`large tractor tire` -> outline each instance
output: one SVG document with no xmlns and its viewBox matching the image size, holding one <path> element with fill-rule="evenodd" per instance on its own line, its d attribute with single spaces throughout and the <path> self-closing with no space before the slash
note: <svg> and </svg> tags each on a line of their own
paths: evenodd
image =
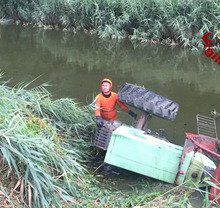
<svg viewBox="0 0 220 208">
<path fill-rule="evenodd" d="M 118 99 L 122 102 L 136 108 L 140 109 L 140 110 L 167 120 L 174 120 L 176 116 L 179 109 L 179 105 L 176 103 L 151 91 L 148 90 L 143 87 L 139 87 L 139 86 L 127 83 L 125 83 L 121 88 L 118 93 Z"/>
</svg>

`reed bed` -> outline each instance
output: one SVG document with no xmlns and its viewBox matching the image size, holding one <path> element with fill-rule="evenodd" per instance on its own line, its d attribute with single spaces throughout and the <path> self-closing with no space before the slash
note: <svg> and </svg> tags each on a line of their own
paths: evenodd
<svg viewBox="0 0 220 208">
<path fill-rule="evenodd" d="M 211 1 L 209 0 L 154 0 L 147 1 L 143 0 L 68 0 L 41 0 L 27 1 L 3 0 L 0 4 L 0 14 L 2 18 L 9 18 L 15 21 L 19 21 L 24 25 L 31 23 L 40 26 L 48 26 L 54 28 L 66 29 L 75 31 L 82 30 L 92 33 L 98 34 L 102 37 L 118 38 L 117 39 L 128 37 L 131 39 L 136 39 L 142 42 L 159 43 L 174 45 L 178 44 L 185 47 L 197 48 L 202 47 L 201 37 L 208 31 L 216 32 L 220 25 L 219 21 L 220 1 L 216 0 Z"/>
<path fill-rule="evenodd" d="M 16 196 L 18 202 L 30 207 L 48 207 L 52 204 L 56 207 L 61 207 L 62 203 L 67 201 L 73 203 L 80 194 L 80 187 L 84 186 L 86 178 L 86 169 L 82 166 L 86 159 L 86 148 L 90 147 L 83 139 L 90 137 L 91 130 L 94 123 L 88 109 L 84 108 L 79 108 L 76 103 L 69 99 L 63 99 L 52 101 L 49 93 L 42 86 L 28 91 L 24 89 L 25 86 L 18 86 L 15 88 L 9 88 L 3 83 L 0 87 L 0 153 L 1 183 L 5 185 L 10 192 L 8 196 Z M 2 195 L 8 198 L 6 192 L 2 190 Z M 83 147 L 85 151 L 80 151 Z"/>
</svg>

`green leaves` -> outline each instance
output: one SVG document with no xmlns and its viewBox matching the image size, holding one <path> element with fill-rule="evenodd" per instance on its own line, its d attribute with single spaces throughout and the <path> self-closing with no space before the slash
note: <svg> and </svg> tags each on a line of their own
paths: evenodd
<svg viewBox="0 0 220 208">
<path fill-rule="evenodd" d="M 6 166 L 5 173 L 11 170 L 16 174 L 13 181 L 20 181 L 17 185 L 23 198 L 25 203 L 34 207 L 49 207 L 50 203 L 54 201 L 54 206 L 61 207 L 62 201 L 70 200 L 74 197 L 78 195 L 81 184 L 77 183 L 79 179 L 83 183 L 86 172 L 85 168 L 81 164 L 84 160 L 85 154 L 80 152 L 80 144 L 77 140 L 83 143 L 81 136 L 82 134 L 85 139 L 87 134 L 87 127 L 92 127 L 93 123 L 89 107 L 82 109 L 72 99 L 63 99 L 52 101 L 49 94 L 44 87 L 41 86 L 30 91 L 26 91 L 23 87 L 16 88 L 9 88 L 0 84 L 0 93 L 1 97 L 0 108 L 0 114 L 3 119 L 1 124 L 0 137 L 0 154 Z"/>
<path fill-rule="evenodd" d="M 102 37 L 123 38 L 127 36 L 141 40 L 146 39 L 143 41 L 154 42 L 156 38 L 161 42 L 167 39 L 171 42 L 178 43 L 183 46 L 197 47 L 194 43 L 201 41 L 201 31 L 205 32 L 220 28 L 219 17 L 219 11 L 220 9 L 218 0 L 209 1 L 197 0 L 193 1 L 177 0 L 151 0 L 147 1 L 143 0 L 84 0 L 37 0 L 33 2 L 23 1 L 16 1 L 12 0 L 7 2 L 3 1 L 0 4 L 0 13 L 3 17 L 21 21 L 22 22 L 30 22 L 35 24 L 56 27 L 63 29 L 70 29 L 75 31 L 81 29 L 99 34 Z M 138 37 L 137 34 L 143 34 Z"/>
</svg>

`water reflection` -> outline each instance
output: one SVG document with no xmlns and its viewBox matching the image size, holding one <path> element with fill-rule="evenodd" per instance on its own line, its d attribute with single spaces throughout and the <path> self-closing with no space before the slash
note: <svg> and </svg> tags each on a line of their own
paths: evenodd
<svg viewBox="0 0 220 208">
<path fill-rule="evenodd" d="M 38 76 L 42 75 L 35 83 L 35 85 L 46 82 L 48 82 L 53 86 L 48 89 L 57 97 L 68 97 L 75 98 L 83 104 L 88 104 L 99 91 L 99 81 L 104 77 L 108 77 L 114 80 L 114 90 L 117 90 L 122 83 L 127 82 L 136 83 L 173 100 L 180 104 L 181 108 L 176 120 L 174 122 L 166 121 L 156 118 L 152 120 L 151 127 L 154 129 L 165 129 L 171 140 L 178 144 L 182 144 L 184 140 L 184 131 L 196 131 L 195 119 L 195 115 L 199 113 L 207 115 L 214 109 L 220 111 L 219 103 L 220 99 L 220 66 L 218 65 L 201 54 L 194 54 L 186 50 L 178 48 L 173 49 L 162 46 L 149 46 L 137 44 L 133 44 L 126 40 L 120 42 L 113 40 L 106 40 L 100 39 L 95 36 L 79 33 L 75 35 L 70 32 L 66 32 L 51 30 L 45 30 L 29 27 L 23 28 L 16 26 L 5 26 L 0 28 L 0 68 L 5 71 L 7 78 L 12 78 L 11 85 L 21 82 L 27 82 L 32 80 Z M 127 115 L 121 113 L 121 119 L 129 123 L 132 121 Z"/>
</svg>

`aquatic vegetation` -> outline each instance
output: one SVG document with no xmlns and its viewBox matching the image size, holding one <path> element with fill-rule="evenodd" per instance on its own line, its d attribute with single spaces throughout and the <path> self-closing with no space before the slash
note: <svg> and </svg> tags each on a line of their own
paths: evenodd
<svg viewBox="0 0 220 208">
<path fill-rule="evenodd" d="M 184 208 L 185 207 L 190 206 L 188 207 L 193 207 L 189 199 L 190 195 L 192 194 L 194 190 L 185 188 L 187 187 L 181 186 L 177 186 L 162 194 L 157 197 L 156 197 L 145 205 L 144 206 L 140 206 L 139 208 L 143 208 L 158 207 L 180 207 Z"/>
<path fill-rule="evenodd" d="M 185 47 L 202 48 L 201 38 L 204 33 L 208 31 L 216 32 L 219 28 L 219 0 L 210 1 L 197 0 L 193 1 L 179 0 L 152 0 L 148 1 L 140 0 L 97 0 L 93 1 L 85 0 L 74 0 L 70 1 L 64 0 L 39 0 L 28 2 L 9 0 L 10 1 L 3 0 L 0 4 L 0 13 L 1 17 L 19 20 L 24 26 L 29 23 L 32 23 L 39 26 L 51 26 L 54 28 L 68 29 L 76 31 L 82 29 L 85 31 L 98 34 L 102 37 L 121 38 L 128 37 L 132 39 L 137 39 L 143 42 L 154 43 L 160 43 L 172 45 L 179 44 Z"/>
</svg>

